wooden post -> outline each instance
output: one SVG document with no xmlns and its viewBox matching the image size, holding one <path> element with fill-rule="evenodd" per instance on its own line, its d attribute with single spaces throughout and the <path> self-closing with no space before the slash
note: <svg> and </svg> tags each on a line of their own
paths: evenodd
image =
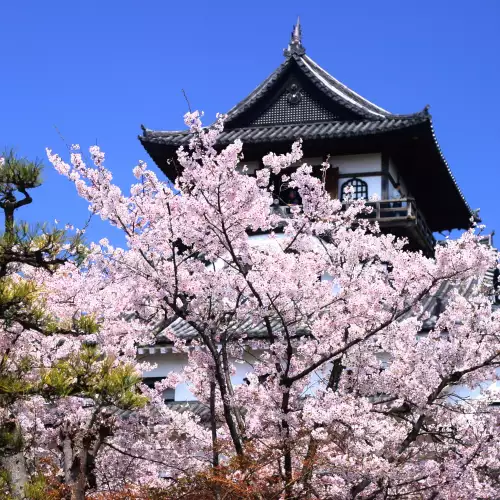
<svg viewBox="0 0 500 500">
<path fill-rule="evenodd" d="M 337 199 L 339 196 L 338 188 L 339 180 L 339 168 L 331 166 L 331 167 L 327 169 L 326 173 L 325 184 L 325 188 L 328 193 L 332 199 Z"/>
</svg>

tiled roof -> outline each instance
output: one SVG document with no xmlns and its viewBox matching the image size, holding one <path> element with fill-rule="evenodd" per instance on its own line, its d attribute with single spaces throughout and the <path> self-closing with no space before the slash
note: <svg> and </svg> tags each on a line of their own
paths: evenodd
<svg viewBox="0 0 500 500">
<path fill-rule="evenodd" d="M 165 401 L 166 406 L 175 411 L 182 413 L 189 412 L 199 417 L 199 423 L 206 426 L 210 421 L 210 410 L 208 406 L 196 400 L 190 401 Z M 132 410 L 124 410 L 117 407 L 114 412 L 116 416 L 127 420 L 135 412 Z"/>
<path fill-rule="evenodd" d="M 371 119 L 378 119 L 386 117 L 397 116 L 377 106 L 350 89 L 332 76 L 307 55 L 302 55 L 292 54 L 253 91 L 249 95 L 230 110 L 227 115 L 227 123 L 229 124 L 235 119 L 247 111 L 263 98 L 263 97 L 285 73 L 291 66 L 296 65 L 308 79 L 311 82 L 322 92 L 331 99 L 364 118 Z"/>
<path fill-rule="evenodd" d="M 257 322 L 250 318 L 248 318 L 229 326 L 228 331 L 233 333 L 238 339 L 262 339 L 267 337 L 267 329 L 263 321 L 261 322 Z M 181 318 L 177 318 L 162 331 L 173 333 L 176 337 L 188 340 L 196 337 L 197 333 L 194 328 Z M 271 326 L 274 331 L 278 331 L 281 324 L 279 318 L 271 319 Z M 161 333 L 157 337 L 158 344 L 169 343 L 166 336 Z"/>
<path fill-rule="evenodd" d="M 493 268 L 487 271 L 486 275 L 479 280 L 475 278 L 470 279 L 458 287 L 450 282 L 443 282 L 435 293 L 424 299 L 422 303 L 422 310 L 418 317 L 422 322 L 422 329 L 425 331 L 431 329 L 435 324 L 439 315 L 446 307 L 448 301 L 453 294 L 457 292 L 467 298 L 478 285 L 482 286 L 484 293 L 488 295 L 492 295 L 493 285 Z M 267 330 L 264 322 L 256 323 L 249 319 L 232 326 L 232 329 L 238 338 L 245 340 L 267 339 Z M 166 329 L 178 337 L 187 340 L 194 339 L 197 335 L 196 330 L 181 318 L 176 318 Z M 278 318 L 274 318 L 271 322 L 272 329 L 276 331 L 280 329 L 280 322 Z M 158 347 L 163 344 L 170 343 L 161 333 L 158 337 Z M 307 330 L 304 328 L 300 334 L 306 334 Z M 410 317 L 413 313 L 409 312 L 405 317 Z M 153 345 L 151 349 L 156 349 Z"/>
<path fill-rule="evenodd" d="M 301 28 L 298 22 L 293 31 L 289 46 L 284 52 L 287 59 L 244 99 L 230 110 L 228 114 L 228 123 L 246 111 L 262 98 L 291 67 L 296 67 L 319 89 L 334 101 L 346 107 L 362 117 L 369 118 L 377 118 L 393 116 L 390 112 L 374 104 L 350 89 L 332 76 L 307 55 L 301 39 Z"/>
<path fill-rule="evenodd" d="M 319 80 L 320 84 L 324 85 L 327 91 L 336 94 L 340 98 L 351 103 L 355 106 L 355 109 L 361 108 L 363 111 L 368 113 L 377 117 L 384 117 L 397 116 L 369 101 L 349 88 L 331 75 L 308 56 L 304 55 L 300 60 L 300 63 L 304 64 L 306 72 L 308 70 L 312 76 Z"/>
<path fill-rule="evenodd" d="M 290 52 L 283 63 L 248 95 L 228 112 L 225 123 L 226 130 L 220 139 L 221 144 L 228 143 L 238 138 L 246 142 L 261 142 L 269 140 L 292 140 L 299 137 L 306 138 L 324 137 L 329 138 L 357 135 L 373 134 L 404 127 L 428 119 L 427 111 L 406 115 L 399 115 L 391 113 L 369 101 L 352 90 L 331 75 L 303 52 Z M 345 121 L 332 121 L 315 123 L 264 127 L 251 127 L 249 122 L 242 126 L 236 126 L 233 122 L 251 109 L 259 105 L 272 90 L 285 73 L 292 68 L 302 74 L 324 97 L 351 111 L 356 119 Z M 144 133 L 139 138 L 143 144 L 152 143 L 174 146 L 186 145 L 189 141 L 189 133 L 185 131 L 154 131 L 143 127 Z"/>
<path fill-rule="evenodd" d="M 423 321 L 422 328 L 425 331 L 433 328 L 441 312 L 445 309 L 452 294 L 457 292 L 464 297 L 469 297 L 476 287 L 480 286 L 482 292 L 493 300 L 494 290 L 494 267 L 486 271 L 485 275 L 480 278 L 471 278 L 464 283 L 459 287 L 447 281 L 442 283 L 436 292 L 423 300 L 423 310 L 419 319 L 427 318 Z M 497 249 L 493 247 L 492 235 L 488 235 L 481 238 L 480 243 L 489 247 L 497 254 Z M 409 312 L 407 317 L 412 316 Z"/>
<path fill-rule="evenodd" d="M 338 138 L 356 136 L 361 136 L 384 133 L 404 128 L 431 120 L 429 114 L 424 111 L 419 113 L 375 120 L 330 121 L 326 122 L 249 127 L 236 128 L 224 130 L 217 141 L 221 145 L 228 144 L 238 139 L 245 143 L 292 141 L 301 138 L 306 140 Z M 156 131 L 145 129 L 143 136 L 139 137 L 142 143 L 154 143 L 177 147 L 187 145 L 191 137 L 188 131 Z"/>
<path fill-rule="evenodd" d="M 199 417 L 201 424 L 208 424 L 210 421 L 210 407 L 198 401 L 171 401 L 166 403 L 169 408 L 178 412 L 181 413 L 189 412 Z"/>
</svg>

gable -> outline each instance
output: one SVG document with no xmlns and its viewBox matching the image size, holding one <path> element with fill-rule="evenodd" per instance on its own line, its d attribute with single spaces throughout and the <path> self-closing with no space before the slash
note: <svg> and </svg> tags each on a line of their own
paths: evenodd
<svg viewBox="0 0 500 500">
<path fill-rule="evenodd" d="M 280 90 L 277 96 L 260 115 L 251 122 L 251 125 L 268 125 L 287 124 L 337 120 L 341 118 L 338 113 L 326 108 L 322 103 L 303 87 L 297 79 L 289 79 L 286 83 Z"/>
<path fill-rule="evenodd" d="M 230 111 L 226 123 L 226 128 L 273 125 L 283 125 L 304 123 L 366 119 L 365 113 L 337 94 L 330 95 L 328 87 L 311 73 L 307 68 L 292 58 L 287 61 L 254 91 Z"/>
</svg>

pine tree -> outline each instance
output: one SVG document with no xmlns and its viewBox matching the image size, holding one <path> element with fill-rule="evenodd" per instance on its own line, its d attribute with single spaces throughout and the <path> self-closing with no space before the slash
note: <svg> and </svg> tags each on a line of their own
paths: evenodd
<svg viewBox="0 0 500 500">
<path fill-rule="evenodd" d="M 17 156 L 13 149 L 0 156 L 0 206 L 4 212 L 5 226 L 4 231 L 0 238 L 0 322 L 2 329 L 2 348 L 0 366 L 0 405 L 3 412 L 0 424 L 0 461 L 2 465 L 4 482 L 9 484 L 14 496 L 21 496 L 28 477 L 23 451 L 24 445 L 20 428 L 17 420 L 11 409 L 18 399 L 32 392 L 34 387 L 24 377 L 31 369 L 29 358 L 18 357 L 15 353 L 16 344 L 23 330 L 27 328 L 48 329 L 52 328 L 52 322 L 37 299 L 37 286 L 32 280 L 22 278 L 19 272 L 24 265 L 51 270 L 64 260 L 60 255 L 65 233 L 57 229 L 49 230 L 44 226 L 38 226 L 31 230 L 27 223 L 16 224 L 15 218 L 17 210 L 33 202 L 29 191 L 41 185 L 42 164 L 38 161 L 32 161 Z"/>
<path fill-rule="evenodd" d="M 76 402 L 74 414 L 83 400 L 93 409 L 88 423 L 82 427 L 72 419 L 72 411 L 62 411 L 63 419 L 58 422 L 59 430 L 58 444 L 62 453 L 61 461 L 64 477 L 61 482 L 74 499 L 84 499 L 87 488 L 95 484 L 94 467 L 105 438 L 113 435 L 115 419 L 109 409 L 133 410 L 144 406 L 148 399 L 137 391 L 142 378 L 133 364 L 119 360 L 89 338 L 97 334 L 101 326 L 95 316 L 68 303 L 65 317 L 50 309 L 44 287 L 50 279 L 62 288 L 72 287 L 67 272 L 59 272 L 68 265 L 75 275 L 88 254 L 80 233 L 71 237 L 63 230 L 43 224 L 31 227 L 26 223 L 17 220 L 17 211 L 34 201 L 29 191 L 41 185 L 42 163 L 17 156 L 14 151 L 9 151 L 0 158 L 0 207 L 4 210 L 5 229 L 0 238 L 0 327 L 2 337 L 0 347 L 0 492 L 11 498 L 38 498 L 47 483 L 25 458 L 33 455 L 33 447 L 44 434 L 41 428 L 32 443 L 25 442 L 21 421 L 26 418 L 18 403 L 43 398 L 48 408 L 56 410 L 62 403 L 66 409 Z M 56 352 L 44 352 L 41 338 L 55 337 Z M 68 338 L 73 341 L 74 350 L 58 355 L 57 346 L 63 347 Z M 30 353 L 31 343 L 40 347 L 36 361 Z"/>
</svg>

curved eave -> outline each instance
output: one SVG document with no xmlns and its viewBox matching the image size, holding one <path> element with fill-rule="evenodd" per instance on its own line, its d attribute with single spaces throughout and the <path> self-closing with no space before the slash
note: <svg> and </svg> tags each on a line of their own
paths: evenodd
<svg viewBox="0 0 500 500">
<path fill-rule="evenodd" d="M 474 214 L 467 202 L 454 176 L 438 142 L 430 114 L 428 120 L 413 127 L 408 132 L 408 138 L 413 143 L 408 148 L 408 156 L 401 164 L 407 167 L 407 172 L 402 171 L 403 177 L 409 179 L 411 183 L 419 186 L 418 192 L 414 192 L 418 206 L 422 209 L 432 231 L 438 232 L 453 229 L 469 229 Z"/>
<path fill-rule="evenodd" d="M 221 134 L 217 144 L 224 145 L 240 138 L 243 142 L 258 143 L 292 141 L 301 138 L 305 140 L 323 139 L 378 134 L 396 130 L 427 121 L 429 117 L 426 108 L 423 111 L 407 115 L 394 115 L 390 117 L 377 120 L 366 119 L 362 120 L 344 120 L 291 124 L 242 127 L 225 129 Z M 188 131 L 155 131 L 144 128 L 143 135 L 138 137 L 143 145 L 150 143 L 155 143 L 173 147 L 188 146 L 191 137 Z"/>
<path fill-rule="evenodd" d="M 436 136 L 435 130 L 433 124 L 431 116 L 429 120 L 430 129 L 431 131 L 435 146 L 444 165 L 459 195 L 466 207 L 469 215 L 469 219 L 474 216 L 474 214 L 457 182 L 445 157 L 440 146 Z M 463 229 L 470 227 L 470 223 L 468 223 Z M 479 221 L 479 219 L 476 220 Z"/>
</svg>

